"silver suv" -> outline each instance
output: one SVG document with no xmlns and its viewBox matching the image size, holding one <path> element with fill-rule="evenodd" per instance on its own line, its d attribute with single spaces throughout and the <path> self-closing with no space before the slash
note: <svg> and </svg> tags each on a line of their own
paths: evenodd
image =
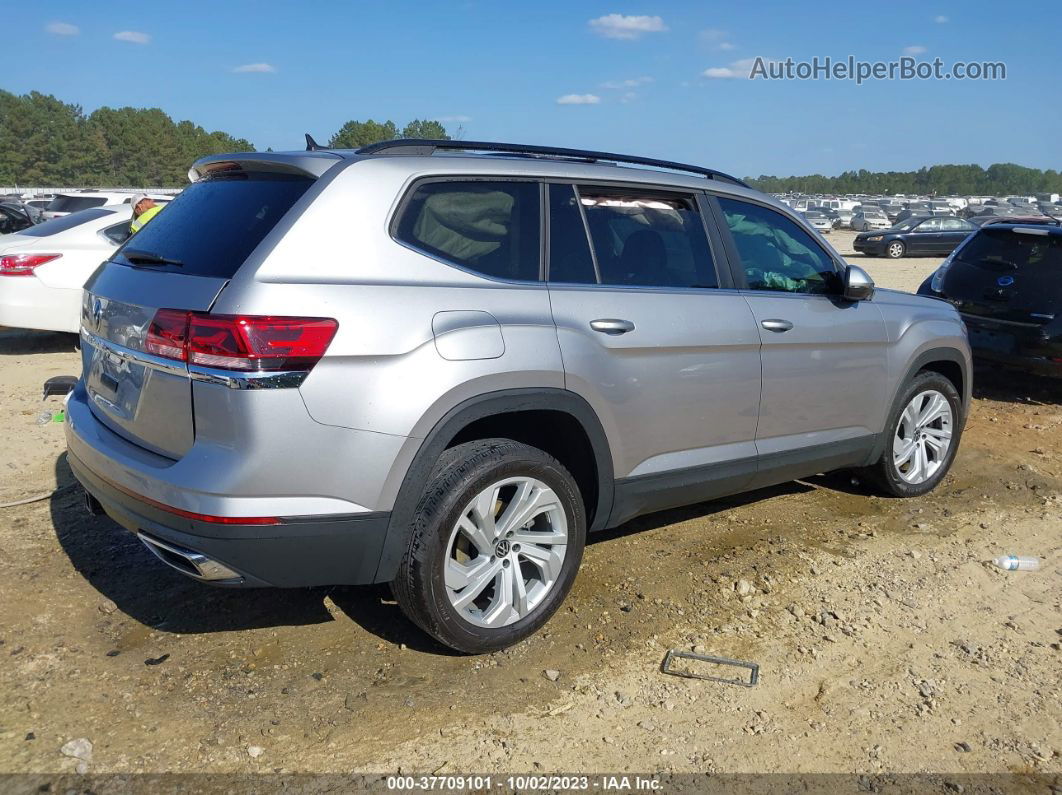
<svg viewBox="0 0 1062 795">
<path fill-rule="evenodd" d="M 134 533 L 165 563 L 198 580 L 227 585 L 286 587 L 389 582 L 405 614 L 439 641 L 465 653 L 500 649 L 537 631 L 565 599 L 579 567 L 586 535 L 643 514 L 840 468 L 866 468 L 889 495 L 924 495 L 943 479 L 955 455 L 972 391 L 967 333 L 954 308 L 941 301 L 875 288 L 865 272 L 844 262 L 796 213 L 738 180 L 710 169 L 605 153 L 471 142 L 397 141 L 346 151 L 233 154 L 203 158 L 190 171 L 192 183 L 163 213 L 104 263 L 85 286 L 82 321 L 83 375 L 68 403 L 69 462 L 90 501 Z"/>
</svg>

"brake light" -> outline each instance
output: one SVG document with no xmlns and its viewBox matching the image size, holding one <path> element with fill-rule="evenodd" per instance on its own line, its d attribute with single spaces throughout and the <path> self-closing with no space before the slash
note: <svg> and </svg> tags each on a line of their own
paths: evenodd
<svg viewBox="0 0 1062 795">
<path fill-rule="evenodd" d="M 144 346 L 146 352 L 165 358 L 181 361 L 187 361 L 185 342 L 186 343 L 189 313 L 176 310 L 162 309 L 157 312 L 150 324 Z"/>
<path fill-rule="evenodd" d="M 325 353 L 339 327 L 337 321 L 329 318 L 318 318 L 211 314 L 162 309 L 157 312 L 150 325 L 144 347 L 145 351 L 161 357 L 212 368 L 245 371 L 309 371 Z"/>
<path fill-rule="evenodd" d="M 61 257 L 61 254 L 13 254 L 0 256 L 0 276 L 26 276 L 33 275 L 34 270 L 41 265 L 55 260 Z"/>
</svg>

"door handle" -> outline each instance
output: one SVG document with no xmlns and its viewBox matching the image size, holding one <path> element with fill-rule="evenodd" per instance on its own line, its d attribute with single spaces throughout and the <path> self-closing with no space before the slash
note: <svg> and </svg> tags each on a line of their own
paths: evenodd
<svg viewBox="0 0 1062 795">
<path fill-rule="evenodd" d="M 765 329 L 779 333 L 785 332 L 792 329 L 794 325 L 792 322 L 784 319 L 766 319 L 761 322 L 761 326 Z"/>
<path fill-rule="evenodd" d="M 593 330 L 610 335 L 620 335 L 631 331 L 635 329 L 635 324 L 629 320 L 608 318 L 592 320 L 590 326 Z"/>
</svg>

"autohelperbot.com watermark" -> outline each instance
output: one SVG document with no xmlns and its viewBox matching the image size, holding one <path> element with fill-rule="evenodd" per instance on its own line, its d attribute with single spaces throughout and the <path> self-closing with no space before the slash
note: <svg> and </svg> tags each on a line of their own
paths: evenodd
<svg viewBox="0 0 1062 795">
<path fill-rule="evenodd" d="M 889 61 L 864 61 L 850 55 L 842 59 L 816 56 L 810 60 L 800 61 L 789 58 L 781 60 L 758 57 L 752 60 L 748 77 L 753 80 L 848 80 L 860 85 L 868 81 L 899 80 L 1006 80 L 1008 67 L 1001 61 L 958 61 L 947 64 L 939 57 L 929 60 L 920 60 L 913 56 L 905 56 Z"/>
</svg>

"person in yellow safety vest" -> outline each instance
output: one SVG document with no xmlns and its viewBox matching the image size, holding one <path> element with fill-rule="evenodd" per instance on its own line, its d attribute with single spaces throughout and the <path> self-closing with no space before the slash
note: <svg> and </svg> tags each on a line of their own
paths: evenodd
<svg viewBox="0 0 1062 795">
<path fill-rule="evenodd" d="M 147 223 L 159 213 L 163 209 L 164 205 L 157 204 L 150 198 L 142 193 L 134 196 L 132 200 L 133 218 L 130 227 L 131 234 L 135 234 Z"/>
</svg>

